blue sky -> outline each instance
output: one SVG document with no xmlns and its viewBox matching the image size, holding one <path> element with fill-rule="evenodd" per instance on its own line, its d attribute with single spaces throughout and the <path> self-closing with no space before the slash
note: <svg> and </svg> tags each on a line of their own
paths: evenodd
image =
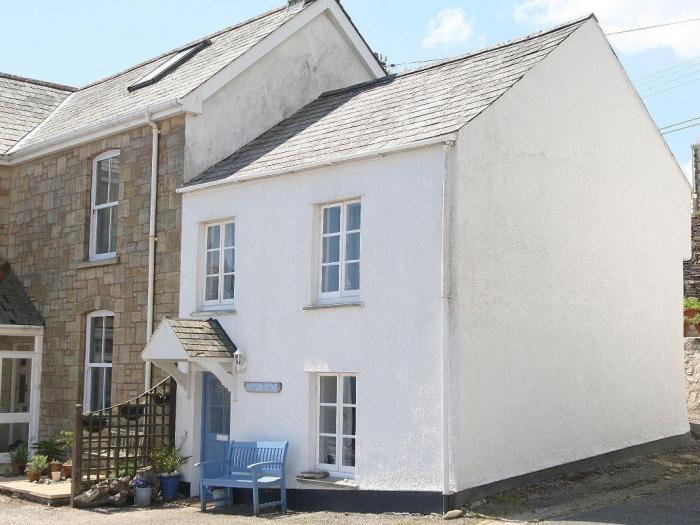
<svg viewBox="0 0 700 525">
<path fill-rule="evenodd" d="M 280 5 L 282 0 L 235 1 L 229 0 L 89 0 L 2 0 L 3 30 L 0 34 L 0 71 L 78 86 L 119 71 L 162 52 Z M 468 0 L 343 0 L 343 4 L 370 45 L 394 63 L 449 57 L 548 27 L 594 11 L 606 32 L 700 17 L 700 3 L 694 0 Z M 610 40 L 631 79 L 636 80 L 649 110 L 659 127 L 700 116 L 700 21 L 614 36 Z M 700 126 L 664 136 L 682 168 L 690 170 L 690 144 L 700 136 Z"/>
</svg>

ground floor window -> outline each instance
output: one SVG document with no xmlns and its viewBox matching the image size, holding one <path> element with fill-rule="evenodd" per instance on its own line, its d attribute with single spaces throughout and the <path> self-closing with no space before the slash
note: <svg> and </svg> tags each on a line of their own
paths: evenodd
<svg viewBox="0 0 700 525">
<path fill-rule="evenodd" d="M 322 374 L 318 375 L 317 392 L 318 420 L 317 461 L 318 467 L 326 470 L 344 473 L 353 473 L 355 469 L 356 447 L 356 432 L 357 410 L 356 397 L 357 379 L 355 375 L 338 373 L 340 374 Z"/>
<path fill-rule="evenodd" d="M 112 312 L 104 311 L 98 311 L 88 315 L 87 322 L 85 385 L 84 394 L 84 406 L 86 411 L 100 410 L 111 406 L 111 391 L 113 348 L 113 334 L 114 316 Z"/>
</svg>

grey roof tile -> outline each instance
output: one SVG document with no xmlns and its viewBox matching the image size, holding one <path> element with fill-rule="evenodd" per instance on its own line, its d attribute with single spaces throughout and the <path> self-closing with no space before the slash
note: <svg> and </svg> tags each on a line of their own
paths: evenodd
<svg viewBox="0 0 700 525">
<path fill-rule="evenodd" d="M 55 108 L 73 92 L 76 88 L 11 75 L 4 73 L 0 73 L 0 155 L 4 154 L 51 113 Z"/>
<path fill-rule="evenodd" d="M 27 295 L 21 284 L 6 260 L 0 258 L 0 325 L 25 325 L 44 326 L 43 319 Z"/>
<path fill-rule="evenodd" d="M 300 12 L 303 8 L 287 10 L 287 5 L 198 40 L 210 39 L 212 44 L 206 47 L 154 84 L 128 92 L 127 87 L 165 62 L 180 50 L 188 47 L 191 43 L 140 64 L 118 74 L 98 81 L 81 88 L 72 94 L 31 133 L 13 148 L 12 152 L 40 144 L 67 132 L 101 124 L 155 104 L 182 97 L 206 81 L 276 29 Z"/>
<path fill-rule="evenodd" d="M 477 116 L 511 87 L 588 19 L 589 17 L 555 28 L 418 70 L 383 78 L 325 94 L 189 182 L 188 186 L 224 179 L 236 179 L 275 171 L 300 169 L 309 164 L 334 160 L 351 153 L 370 152 L 388 147 L 401 146 L 458 130 Z"/>
<path fill-rule="evenodd" d="M 164 319 L 171 327 L 182 344 L 184 349 L 190 357 L 231 357 L 236 350 L 236 347 L 217 320 L 213 319 L 202 320 L 182 319 Z"/>
</svg>

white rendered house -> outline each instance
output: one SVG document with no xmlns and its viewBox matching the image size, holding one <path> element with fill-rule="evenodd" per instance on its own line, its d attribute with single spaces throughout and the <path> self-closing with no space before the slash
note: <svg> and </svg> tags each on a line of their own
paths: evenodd
<svg viewBox="0 0 700 525">
<path fill-rule="evenodd" d="M 561 469 L 577 469 L 610 456 L 683 443 L 689 431 L 684 405 L 681 331 L 682 261 L 688 254 L 690 188 L 595 20 L 591 17 L 406 74 L 373 79 L 322 95 L 242 147 L 234 139 L 228 157 L 197 173 L 183 188 L 180 318 L 197 320 L 189 334 L 163 321 L 142 355 L 178 380 L 176 433 L 195 462 L 220 453 L 222 444 L 230 440 L 287 440 L 290 505 L 344 508 L 435 510 L 452 507 L 476 495 Z M 228 138 L 215 133 L 201 136 L 193 150 L 222 151 Z M 189 339 L 204 334 L 219 350 L 199 354 Z M 296 475 L 317 468 L 331 473 L 320 483 Z M 197 470 L 187 467 L 184 474 L 196 495 Z M 236 91 L 223 92 L 217 104 L 225 108 Z"/>
</svg>

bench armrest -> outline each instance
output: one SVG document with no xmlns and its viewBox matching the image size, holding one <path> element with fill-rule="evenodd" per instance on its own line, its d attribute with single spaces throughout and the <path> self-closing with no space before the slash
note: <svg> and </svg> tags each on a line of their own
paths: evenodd
<svg viewBox="0 0 700 525">
<path fill-rule="evenodd" d="M 227 463 L 227 461 L 225 460 L 210 460 L 206 461 L 200 462 L 194 464 L 193 467 L 198 467 L 200 468 L 205 465 L 218 463 L 220 464 Z"/>
<path fill-rule="evenodd" d="M 285 466 L 283 462 L 271 461 L 267 461 L 265 462 L 261 462 L 248 465 L 247 468 L 250 469 L 254 470 L 262 466 L 271 465 L 276 465 L 281 467 Z"/>
</svg>

